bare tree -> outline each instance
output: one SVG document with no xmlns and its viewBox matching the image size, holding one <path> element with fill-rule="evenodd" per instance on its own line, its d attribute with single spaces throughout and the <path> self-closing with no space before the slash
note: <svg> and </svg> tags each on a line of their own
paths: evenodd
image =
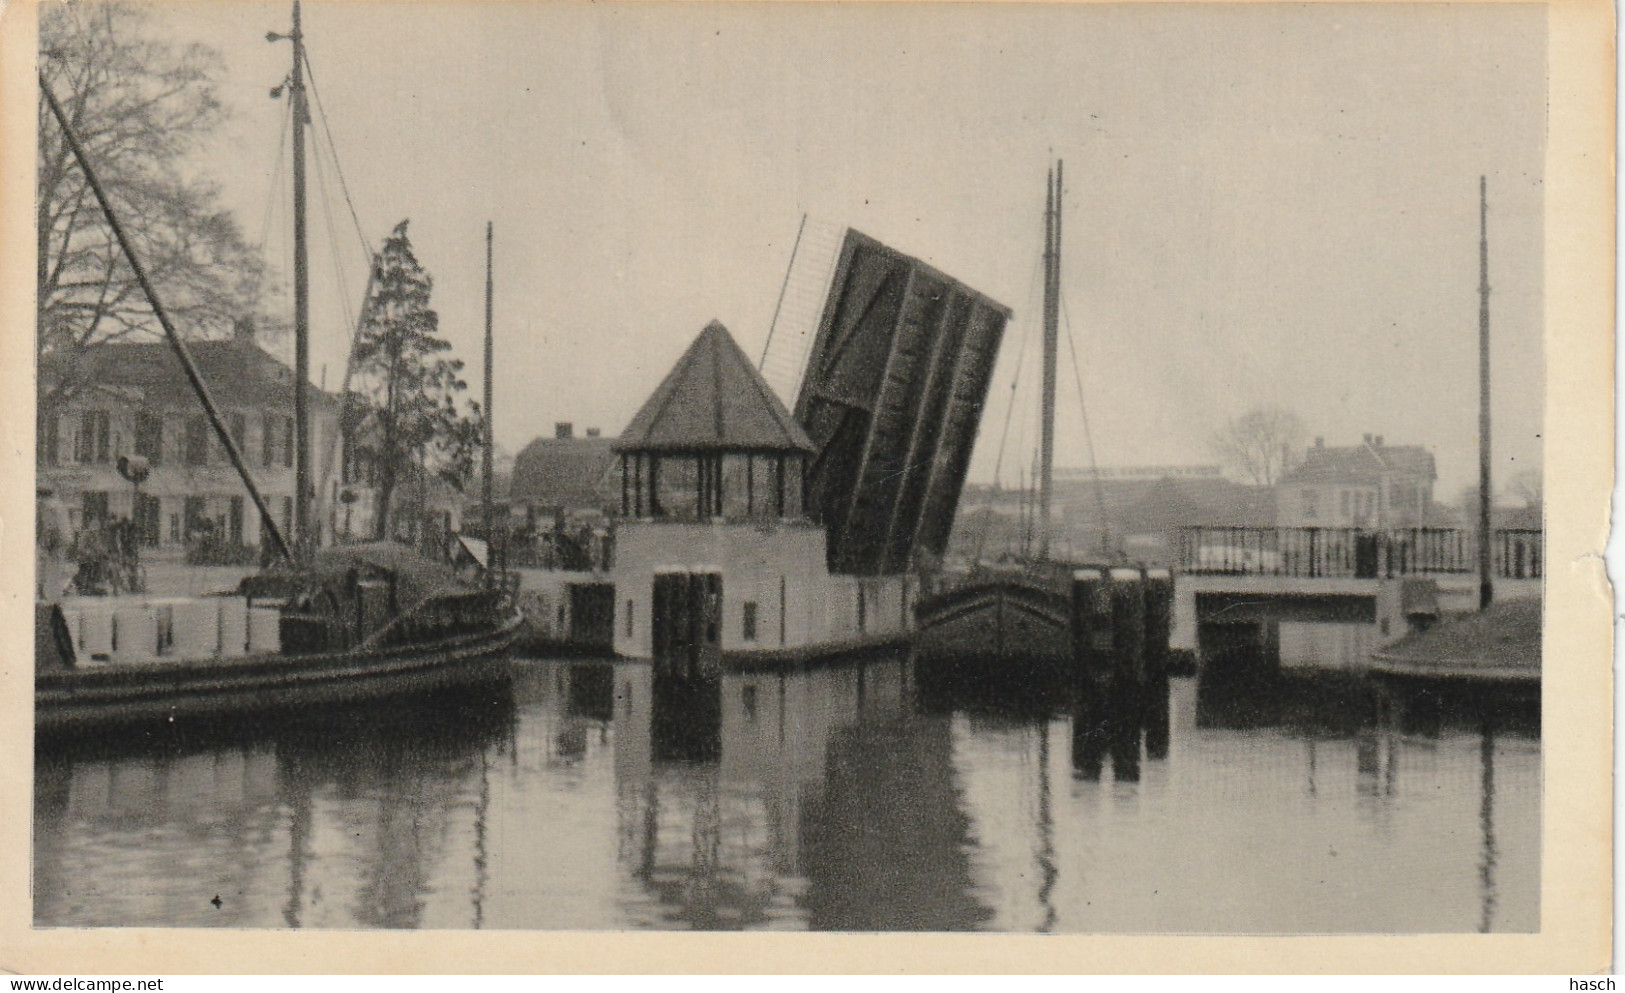
<svg viewBox="0 0 1625 993">
<path fill-rule="evenodd" d="M 214 134 L 224 114 L 214 89 L 223 64 L 213 49 L 167 41 L 150 11 L 132 3 L 47 4 L 41 11 L 39 69 L 65 110 L 173 319 L 185 333 L 199 336 L 228 331 L 235 319 L 249 315 L 262 270 L 258 256 L 244 240 L 233 217 L 219 205 L 218 188 L 189 174 L 184 160 Z M 156 333 L 150 308 L 46 102 L 40 94 L 37 163 L 37 359 L 52 370 L 41 402 L 64 401 L 93 374 L 80 361 L 94 345 Z"/>
<path fill-rule="evenodd" d="M 1537 469 L 1525 469 L 1514 473 L 1508 482 L 1507 489 L 1510 496 L 1523 501 L 1524 507 L 1539 507 L 1543 505 L 1543 473 Z"/>
<path fill-rule="evenodd" d="M 1296 414 L 1279 407 L 1265 406 L 1255 408 L 1230 421 L 1210 438 L 1211 450 L 1229 467 L 1259 486 L 1272 486 L 1301 459 L 1301 452 L 1305 430 Z"/>
</svg>

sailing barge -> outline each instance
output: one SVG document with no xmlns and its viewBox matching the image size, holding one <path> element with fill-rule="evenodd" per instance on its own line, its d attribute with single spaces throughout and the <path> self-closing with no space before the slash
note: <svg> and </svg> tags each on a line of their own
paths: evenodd
<svg viewBox="0 0 1625 993">
<path fill-rule="evenodd" d="M 443 567 L 396 545 L 381 543 L 331 549 L 300 570 L 272 570 L 244 580 L 238 596 L 152 602 L 99 612 L 43 604 L 36 610 L 35 730 L 48 733 L 92 726 L 287 709 L 425 692 L 497 676 L 521 621 L 504 591 L 470 586 Z"/>
<path fill-rule="evenodd" d="M 1031 666 L 1030 674 L 1038 679 L 1062 671 L 1073 655 L 1071 608 L 1072 571 L 1067 565 L 1049 560 L 1059 302 L 1062 173 L 1059 164 L 1048 176 L 1045 208 L 1042 430 L 1040 451 L 1038 549 L 1036 557 L 1006 566 L 979 566 L 962 576 L 943 578 L 936 593 L 922 598 L 916 606 L 918 655 L 929 662 L 956 668 L 973 661 L 987 661 L 1001 667 Z"/>
<path fill-rule="evenodd" d="M 308 268 L 303 230 L 302 130 L 306 123 L 300 6 L 293 7 L 294 66 L 289 90 L 295 103 L 295 367 L 296 477 L 292 536 L 279 529 L 208 389 L 131 244 L 67 115 L 41 74 L 40 88 L 210 425 L 261 517 L 266 536 L 284 562 L 243 582 L 236 597 L 110 599 L 95 605 L 36 603 L 35 704 L 37 734 L 109 724 L 298 707 L 428 690 L 495 674 L 522 621 L 509 591 L 488 574 L 479 585 L 400 546 L 383 543 L 315 551 L 319 530 L 314 523 L 308 414 Z"/>
</svg>

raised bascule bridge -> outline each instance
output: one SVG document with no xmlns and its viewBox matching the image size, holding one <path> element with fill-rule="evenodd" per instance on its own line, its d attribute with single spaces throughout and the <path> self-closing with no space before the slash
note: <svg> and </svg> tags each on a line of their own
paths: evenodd
<svg viewBox="0 0 1625 993">
<path fill-rule="evenodd" d="M 793 413 L 817 449 L 807 469 L 806 487 L 808 515 L 828 531 L 828 567 L 835 573 L 870 576 L 901 574 L 940 559 L 946 549 L 1010 308 L 923 263 L 849 228 L 840 247 L 824 308 L 806 363 Z"/>
</svg>

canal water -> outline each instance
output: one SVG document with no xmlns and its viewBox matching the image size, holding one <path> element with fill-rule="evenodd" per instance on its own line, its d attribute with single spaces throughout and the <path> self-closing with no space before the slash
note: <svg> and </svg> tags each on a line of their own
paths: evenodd
<svg viewBox="0 0 1625 993">
<path fill-rule="evenodd" d="M 295 719 L 86 745 L 46 741 L 36 756 L 33 879 L 38 926 L 142 925 L 340 928 L 985 930 L 1018 932 L 1259 933 L 1536 931 L 1539 927 L 1540 750 L 1538 729 L 1445 720 L 1423 733 L 1372 726 L 1355 680 L 1291 680 L 1268 703 L 1192 678 L 1175 678 L 1168 693 L 1166 747 L 1098 753 L 1084 724 L 1059 707 L 1005 713 L 983 702 L 921 693 L 910 661 L 900 658 L 785 675 L 728 674 L 719 684 L 711 727 L 682 730 L 645 663 L 513 659 L 510 680 L 435 701 L 311 713 Z M 1280 638 L 1293 651 L 1336 652 L 1337 637 Z"/>
</svg>

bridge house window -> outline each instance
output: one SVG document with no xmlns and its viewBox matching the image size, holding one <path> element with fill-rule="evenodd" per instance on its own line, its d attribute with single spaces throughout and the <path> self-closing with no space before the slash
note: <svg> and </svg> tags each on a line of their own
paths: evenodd
<svg viewBox="0 0 1625 993">
<path fill-rule="evenodd" d="M 742 623 L 742 640 L 753 642 L 757 640 L 758 605 L 753 601 L 743 602 Z"/>
</svg>

